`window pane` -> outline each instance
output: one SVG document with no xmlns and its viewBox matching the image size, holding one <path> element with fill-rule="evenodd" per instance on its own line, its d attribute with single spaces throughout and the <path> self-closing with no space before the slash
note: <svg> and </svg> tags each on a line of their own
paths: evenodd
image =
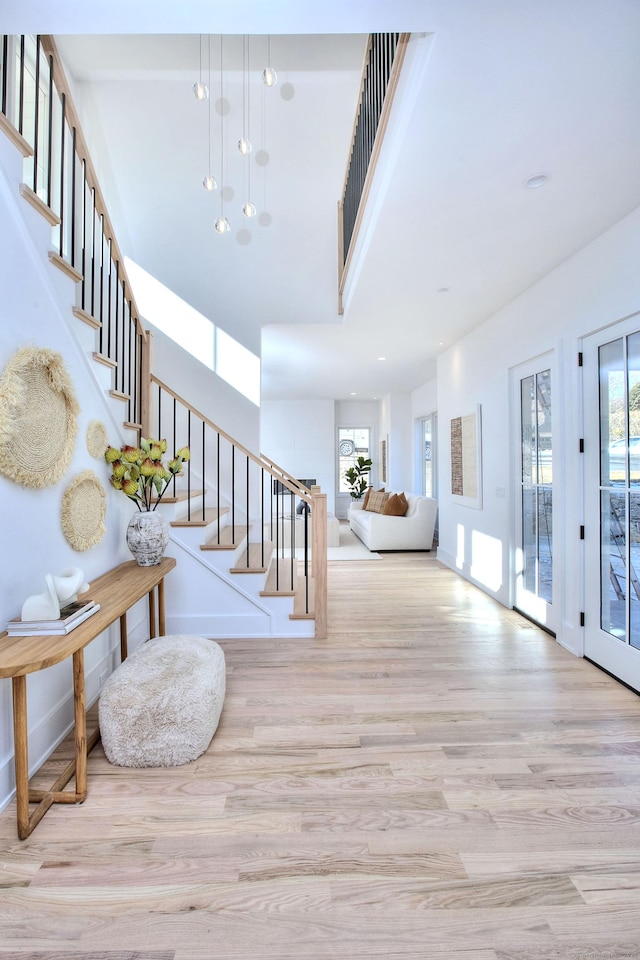
<svg viewBox="0 0 640 960">
<path fill-rule="evenodd" d="M 629 424 L 628 428 L 629 438 L 629 482 L 631 486 L 640 487 L 640 332 L 627 338 L 627 357 L 628 373 L 627 377 L 628 389 L 628 410 Z"/>
<path fill-rule="evenodd" d="M 620 339 L 599 347 L 600 393 L 600 432 L 601 454 L 601 485 L 626 482 L 626 459 L 627 455 L 626 432 L 626 417 L 624 387 L 624 340 Z"/>
<path fill-rule="evenodd" d="M 626 640 L 626 607 L 627 585 L 626 560 L 626 511 L 625 506 L 626 496 L 624 492 L 604 490 L 601 494 L 601 629 L 620 639 Z"/>
<path fill-rule="evenodd" d="M 540 486 L 538 490 L 538 595 L 548 603 L 552 603 L 553 546 L 552 513 L 552 488 L 548 486 Z"/>
<path fill-rule="evenodd" d="M 356 464 L 358 457 L 370 458 L 370 428 L 352 427 L 347 428 L 341 427 L 338 432 L 339 466 L 339 493 L 350 493 L 349 488 L 344 476 L 345 472 Z"/>
<path fill-rule="evenodd" d="M 534 484 L 536 480 L 535 467 L 535 399 L 534 388 L 535 380 L 534 375 L 521 380 L 521 415 L 522 459 L 522 483 Z"/>
<path fill-rule="evenodd" d="M 633 492 L 630 496 L 630 530 L 629 534 L 630 560 L 630 568 L 629 572 L 630 586 L 629 592 L 630 596 L 630 624 L 629 629 L 631 646 L 640 650 L 640 581 L 639 577 L 640 571 L 640 494 Z"/>
</svg>

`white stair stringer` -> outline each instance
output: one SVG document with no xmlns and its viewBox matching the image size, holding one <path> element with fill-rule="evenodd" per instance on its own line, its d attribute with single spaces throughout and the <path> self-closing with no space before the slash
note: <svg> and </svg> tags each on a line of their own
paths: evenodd
<svg viewBox="0 0 640 960">
<path fill-rule="evenodd" d="M 176 557 L 177 565 L 165 582 L 166 600 L 166 633 L 183 633 L 199 635 L 214 639 L 233 637 L 244 638 L 288 637 L 305 638 L 315 636 L 314 620 L 292 620 L 293 602 L 292 597 L 260 597 L 259 592 L 264 587 L 266 573 L 250 573 L 239 576 L 228 573 L 233 561 L 245 547 L 241 544 L 233 551 L 202 551 L 182 537 L 184 533 L 193 534 L 188 528 L 170 528 L 170 552 Z"/>
</svg>

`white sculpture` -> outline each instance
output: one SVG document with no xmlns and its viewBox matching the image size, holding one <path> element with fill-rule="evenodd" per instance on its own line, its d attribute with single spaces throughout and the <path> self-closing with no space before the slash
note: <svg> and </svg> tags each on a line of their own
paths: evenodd
<svg viewBox="0 0 640 960">
<path fill-rule="evenodd" d="M 66 570 L 59 575 L 46 574 L 45 579 L 46 589 L 44 593 L 28 597 L 24 602 L 21 613 L 21 620 L 54 620 L 59 618 L 60 608 L 77 599 L 78 594 L 86 592 L 89 588 L 89 584 L 84 581 L 84 573 L 80 568 L 74 567 Z"/>
</svg>

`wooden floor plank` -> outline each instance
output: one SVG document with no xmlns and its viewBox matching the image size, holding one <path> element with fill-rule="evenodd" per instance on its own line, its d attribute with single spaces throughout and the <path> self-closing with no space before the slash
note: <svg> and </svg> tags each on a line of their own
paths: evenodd
<svg viewBox="0 0 640 960">
<path fill-rule="evenodd" d="M 227 695 L 218 731 L 205 754 L 180 768 L 130 770 L 109 765 L 99 745 L 89 757 L 89 794 L 83 805 L 54 807 L 25 842 L 16 838 L 14 804 L 0 814 L 0 960 L 416 960 L 640 960 L 640 698 L 589 664 L 570 655 L 545 633 L 455 576 L 428 554 L 391 554 L 376 563 L 329 563 L 328 639 L 221 640 L 227 665 Z M 73 748 L 68 737 L 44 766 L 42 779 L 63 768 Z"/>
</svg>

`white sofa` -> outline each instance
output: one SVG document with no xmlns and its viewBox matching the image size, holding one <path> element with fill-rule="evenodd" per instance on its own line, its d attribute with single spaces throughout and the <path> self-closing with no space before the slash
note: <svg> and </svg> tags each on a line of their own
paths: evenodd
<svg viewBox="0 0 640 960">
<path fill-rule="evenodd" d="M 438 503 L 436 499 L 406 492 L 408 507 L 405 515 L 401 517 L 376 513 L 363 509 L 363 503 L 358 501 L 352 502 L 349 508 L 349 516 L 350 528 L 371 551 L 428 551 L 432 549 Z"/>
</svg>

